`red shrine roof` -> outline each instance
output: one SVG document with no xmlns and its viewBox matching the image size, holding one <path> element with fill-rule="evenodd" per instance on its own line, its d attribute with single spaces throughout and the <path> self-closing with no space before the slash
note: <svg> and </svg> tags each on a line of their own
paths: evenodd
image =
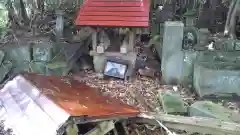
<svg viewBox="0 0 240 135">
<path fill-rule="evenodd" d="M 85 2 L 80 9 L 77 18 L 75 22 L 76 25 L 81 26 L 98 26 L 125 27 L 148 27 L 149 25 L 149 14 L 150 0 L 86 0 Z"/>
</svg>

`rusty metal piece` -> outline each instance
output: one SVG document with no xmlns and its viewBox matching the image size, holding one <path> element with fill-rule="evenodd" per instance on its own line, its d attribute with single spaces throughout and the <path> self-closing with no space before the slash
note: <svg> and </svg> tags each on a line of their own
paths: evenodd
<svg viewBox="0 0 240 135">
<path fill-rule="evenodd" d="M 125 116 L 129 117 L 131 116 L 135 116 L 140 112 L 136 109 L 128 105 L 124 104 L 117 100 L 102 96 L 95 90 L 91 88 L 83 83 L 81 83 L 68 77 L 46 76 L 42 75 L 30 74 L 24 74 L 24 77 L 31 82 L 40 90 L 44 93 L 45 97 L 46 96 L 72 116 L 78 116 L 99 117 L 97 118 L 106 117 Z"/>
<path fill-rule="evenodd" d="M 94 120 L 99 119 L 97 120 L 110 119 L 119 119 L 117 118 L 136 116 L 139 111 L 130 106 L 123 104 L 116 100 L 104 97 L 100 95 L 95 91 L 84 84 L 79 83 L 76 81 L 72 81 L 71 78 L 65 78 L 49 76 L 39 75 L 33 74 L 25 74 L 16 76 L 11 80 L 8 81 L 0 91 L 0 119 L 5 121 L 5 127 L 13 129 L 13 134 L 18 135 L 51 135 L 56 134 L 56 131 L 61 132 L 61 127 L 65 125 L 70 116 L 77 116 L 75 117 L 83 120 L 80 122 L 85 122 L 89 120 L 89 119 Z"/>
<path fill-rule="evenodd" d="M 128 27 L 148 27 L 149 25 L 149 9 L 150 1 L 148 0 L 137 0 L 133 1 L 127 0 L 126 1 L 110 0 L 106 1 L 102 0 L 87 0 L 79 11 L 78 16 L 75 22 L 76 25 L 85 26 L 112 26 L 121 27 L 119 26 Z"/>
</svg>

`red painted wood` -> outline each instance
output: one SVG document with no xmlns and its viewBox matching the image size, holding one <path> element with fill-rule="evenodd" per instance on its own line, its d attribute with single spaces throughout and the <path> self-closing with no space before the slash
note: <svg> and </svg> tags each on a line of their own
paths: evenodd
<svg viewBox="0 0 240 135">
<path fill-rule="evenodd" d="M 81 12 L 80 11 L 79 16 L 117 16 L 132 17 L 144 17 L 148 18 L 149 13 L 143 12 Z"/>
<path fill-rule="evenodd" d="M 134 117 L 138 115 L 139 111 L 135 108 L 131 106 L 125 104 L 116 99 L 111 98 L 106 96 L 102 96 L 96 89 L 91 88 L 85 84 L 77 81 L 81 76 L 75 74 L 74 79 L 67 77 L 47 76 L 31 73 L 29 74 L 27 73 L 23 75 L 28 84 L 20 83 L 17 88 L 22 88 L 24 89 L 26 85 L 31 85 L 35 87 L 35 89 L 29 92 L 34 92 L 37 90 L 44 95 L 50 100 L 58 106 L 67 112 L 70 116 L 85 116 L 89 118 L 97 117 L 99 119 L 115 117 Z M 66 80 L 70 83 L 67 83 L 63 80 Z"/>
<path fill-rule="evenodd" d="M 91 7 L 138 7 L 143 6 L 143 3 L 139 2 L 128 2 L 116 1 L 112 2 L 112 1 L 110 2 L 96 2 L 86 3 L 86 5 L 84 6 Z"/>
<path fill-rule="evenodd" d="M 115 26 L 122 27 L 148 27 L 149 23 L 148 25 L 148 22 L 137 22 L 121 21 L 82 21 L 78 22 L 78 25 L 85 26 L 106 26 L 117 27 Z"/>
<path fill-rule="evenodd" d="M 136 22 L 134 21 L 141 22 L 145 22 L 149 21 L 148 18 L 144 17 L 131 17 L 115 16 L 93 16 L 95 17 L 91 16 L 82 16 L 79 21 L 129 21 Z"/>
<path fill-rule="evenodd" d="M 94 11 L 96 12 L 99 11 L 116 12 L 124 12 L 126 11 L 130 12 L 128 11 L 133 12 L 131 11 L 139 12 L 143 12 L 144 10 L 144 8 L 142 7 L 83 7 L 81 10 L 85 11 L 83 12 Z"/>
<path fill-rule="evenodd" d="M 137 1 L 131 0 L 121 0 L 123 1 L 117 0 L 87 0 L 79 11 L 78 16 L 75 22 L 76 25 L 93 26 L 99 26 L 130 27 L 148 27 L 149 11 L 149 2 L 150 0 Z"/>
</svg>

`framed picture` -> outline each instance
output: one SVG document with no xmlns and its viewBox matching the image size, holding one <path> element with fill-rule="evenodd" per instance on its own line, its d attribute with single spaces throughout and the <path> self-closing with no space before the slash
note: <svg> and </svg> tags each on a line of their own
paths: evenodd
<svg viewBox="0 0 240 135">
<path fill-rule="evenodd" d="M 111 60 L 107 60 L 105 66 L 104 70 L 104 74 L 105 76 L 114 77 L 116 78 L 125 79 L 126 71 L 127 73 L 128 64 L 126 62 L 115 60 L 117 61 Z"/>
</svg>

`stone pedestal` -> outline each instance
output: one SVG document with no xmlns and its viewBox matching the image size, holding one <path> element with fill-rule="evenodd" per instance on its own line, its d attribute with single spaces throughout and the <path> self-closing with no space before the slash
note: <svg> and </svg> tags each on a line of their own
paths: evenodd
<svg viewBox="0 0 240 135">
<path fill-rule="evenodd" d="M 131 52 L 124 54 L 122 54 L 118 52 L 105 52 L 104 54 L 100 54 L 96 52 L 92 51 L 91 50 L 90 55 L 92 55 L 94 60 L 93 59 L 94 67 L 95 71 L 98 73 L 103 73 L 107 58 L 108 59 L 118 59 L 128 62 L 126 63 L 128 66 L 128 70 L 127 68 L 126 76 L 128 76 L 128 78 L 133 74 L 136 61 L 137 55 L 135 52 Z"/>
</svg>

